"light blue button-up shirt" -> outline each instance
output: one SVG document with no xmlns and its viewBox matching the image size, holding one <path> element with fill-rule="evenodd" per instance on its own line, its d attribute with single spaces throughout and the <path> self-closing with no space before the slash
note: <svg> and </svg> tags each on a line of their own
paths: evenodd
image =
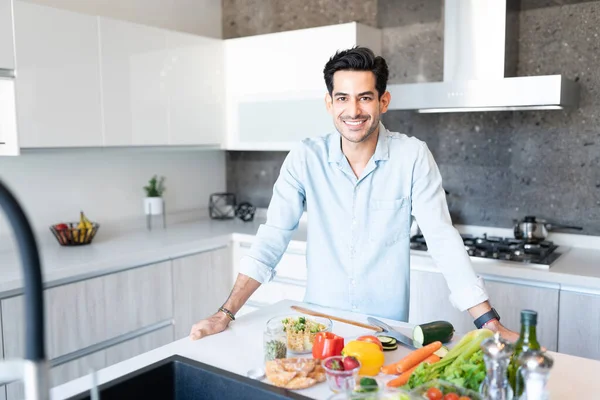
<svg viewBox="0 0 600 400">
<path fill-rule="evenodd" d="M 380 123 L 378 140 L 374 154 L 358 179 L 355 175 L 341 149 L 341 136 L 337 131 L 322 137 L 306 139 L 286 157 L 274 188 L 265 223 L 260 226 L 251 249 L 241 260 L 240 272 L 262 283 L 272 280 L 276 272 L 276 267 L 286 249 L 303 213 L 305 203 L 308 215 L 307 228 L 307 273 L 306 302 L 404 321 L 408 320 L 410 289 L 410 236 L 411 214 L 415 217 L 427 241 L 430 254 L 443 274 L 451 291 L 450 300 L 458 309 L 465 310 L 488 299 L 483 283 L 475 274 L 459 233 L 452 225 L 438 168 L 426 144 L 415 138 L 389 131 Z"/>
</svg>

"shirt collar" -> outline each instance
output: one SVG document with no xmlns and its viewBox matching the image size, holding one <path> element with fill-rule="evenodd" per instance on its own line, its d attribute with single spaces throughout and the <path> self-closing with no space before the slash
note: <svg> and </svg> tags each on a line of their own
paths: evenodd
<svg viewBox="0 0 600 400">
<path fill-rule="evenodd" d="M 387 130 L 381 121 L 379 123 L 379 132 L 378 140 L 373 157 L 374 161 L 387 160 L 389 159 L 389 135 Z M 331 133 L 328 139 L 328 161 L 340 163 L 344 155 L 341 148 L 341 136 L 337 130 L 335 132 Z"/>
</svg>

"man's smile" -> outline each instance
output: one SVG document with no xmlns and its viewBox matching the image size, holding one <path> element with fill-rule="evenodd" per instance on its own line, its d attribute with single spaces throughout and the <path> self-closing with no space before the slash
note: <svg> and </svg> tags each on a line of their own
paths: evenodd
<svg viewBox="0 0 600 400">
<path fill-rule="evenodd" d="M 345 124 L 351 127 L 362 127 L 367 121 L 367 119 L 360 119 L 356 120 L 343 120 L 344 124 Z"/>
</svg>

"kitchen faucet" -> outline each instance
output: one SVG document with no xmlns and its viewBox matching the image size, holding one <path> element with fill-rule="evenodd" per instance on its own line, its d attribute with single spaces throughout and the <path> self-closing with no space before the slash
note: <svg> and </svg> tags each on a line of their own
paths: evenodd
<svg viewBox="0 0 600 400">
<path fill-rule="evenodd" d="M 0 180 L 0 205 L 13 229 L 22 264 L 24 284 L 25 316 L 25 359 L 4 360 L 0 362 L 0 383 L 21 380 L 25 383 L 25 400 L 49 400 L 48 367 L 45 351 L 44 308 L 42 276 L 39 254 L 34 234 L 25 214 L 15 197 Z"/>
</svg>

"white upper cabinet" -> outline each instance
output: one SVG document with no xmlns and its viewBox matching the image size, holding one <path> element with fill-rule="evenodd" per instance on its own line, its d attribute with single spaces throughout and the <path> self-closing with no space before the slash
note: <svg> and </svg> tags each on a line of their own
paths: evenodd
<svg viewBox="0 0 600 400">
<path fill-rule="evenodd" d="M 169 59 L 167 48 L 167 34 L 165 30 L 99 17 L 102 84 L 102 101 L 104 113 L 105 146 L 152 145 L 168 145 L 169 128 L 167 74 Z"/>
<path fill-rule="evenodd" d="M 223 59 L 223 40 L 203 37 L 134 24 L 129 22 L 100 18 L 100 39 L 105 141 L 106 146 L 149 145 L 220 145 L 224 136 L 223 105 L 224 94 Z"/>
<path fill-rule="evenodd" d="M 18 70 L 16 90 L 19 138 L 20 147 L 78 147 L 101 146 L 103 142 L 102 133 L 100 72 L 97 17 L 16 1 L 14 10 L 15 22 L 16 55 Z"/>
<path fill-rule="evenodd" d="M 15 69 L 14 54 L 14 46 L 13 23 L 12 0 L 0 0 L 0 69 Z"/>
<path fill-rule="evenodd" d="M 113 19 L 76 13 L 16 0 L 14 6 L 15 42 L 17 71 L 16 90 L 19 148 L 128 146 L 212 146 L 241 150 L 289 150 L 303 138 L 330 133 L 335 128 L 324 104 L 326 89 L 323 77 L 323 66 L 336 51 L 362 45 L 372 48 L 377 54 L 381 54 L 381 31 L 358 23 L 351 23 L 225 40 L 166 30 Z M 11 6 L 9 0 L 0 0 L 0 63 L 3 58 L 10 17 Z"/>
<path fill-rule="evenodd" d="M 227 149 L 270 150 L 289 150 L 299 141 L 307 137 L 323 135 L 334 130 L 332 118 L 326 111 L 325 98 L 327 91 L 323 76 L 323 69 L 328 60 L 337 51 L 359 45 L 370 47 L 376 54 L 381 54 L 381 30 L 352 22 L 344 24 L 231 39 L 225 40 L 225 52 L 227 144 Z"/>
<path fill-rule="evenodd" d="M 224 89 L 225 85 L 223 68 L 224 58 L 223 40 L 197 36 L 189 34 L 169 31 L 167 35 L 167 44 L 170 56 L 167 69 L 169 96 L 169 120 L 170 124 L 169 143 L 173 145 L 221 145 L 224 137 L 224 102 L 225 96 Z"/>
</svg>

